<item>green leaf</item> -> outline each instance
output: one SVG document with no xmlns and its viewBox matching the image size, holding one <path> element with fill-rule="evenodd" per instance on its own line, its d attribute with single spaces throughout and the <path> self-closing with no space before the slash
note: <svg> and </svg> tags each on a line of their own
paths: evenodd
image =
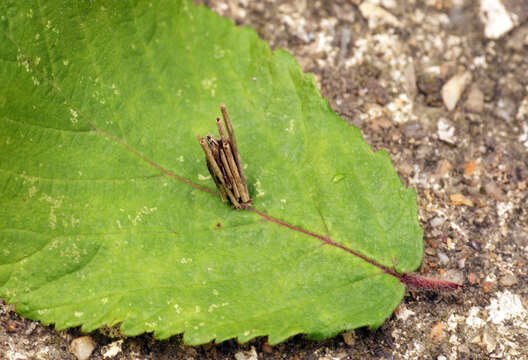
<svg viewBox="0 0 528 360">
<path fill-rule="evenodd" d="M 197 344 L 237 337 L 241 342 L 265 334 L 273 344 L 301 332 L 318 339 L 361 326 L 379 327 L 402 299 L 405 288 L 398 279 L 359 257 L 326 243 L 316 236 L 329 239 L 380 265 L 410 273 L 420 265 L 423 244 L 414 192 L 403 187 L 385 151 L 373 153 L 356 128 L 348 126 L 322 99 L 311 76 L 303 74 L 292 56 L 280 50 L 274 52 L 250 29 L 241 29 L 205 8 L 182 1 L 136 2 L 5 1 L 0 2 L 0 207 L 0 293 L 25 317 L 55 324 L 58 329 L 81 325 L 85 331 L 119 323 L 125 335 L 153 332 L 159 339 L 183 332 L 186 343 Z M 254 209 L 283 222 L 282 226 L 252 211 L 234 211 L 218 197 L 184 181 L 215 191 L 195 135 L 213 133 L 221 102 L 226 104 L 236 131 Z"/>
</svg>

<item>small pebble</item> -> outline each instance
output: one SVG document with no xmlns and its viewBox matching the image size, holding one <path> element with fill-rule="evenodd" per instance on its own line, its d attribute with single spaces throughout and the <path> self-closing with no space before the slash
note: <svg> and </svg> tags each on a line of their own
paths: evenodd
<svg viewBox="0 0 528 360">
<path fill-rule="evenodd" d="M 442 279 L 460 284 L 462 284 L 464 280 L 464 276 L 462 272 L 458 270 L 452 269 L 445 271 L 441 276 Z"/>
<path fill-rule="evenodd" d="M 460 194 L 454 194 L 450 196 L 451 203 L 454 205 L 464 205 L 469 207 L 473 207 L 474 205 L 472 201 L 470 199 L 463 195 L 459 193 Z"/>
<path fill-rule="evenodd" d="M 364 1 L 359 7 L 362 16 L 366 18 L 368 22 L 370 29 L 375 28 L 379 25 L 384 25 L 384 24 L 399 28 L 402 28 L 402 23 L 393 15 L 389 12 L 382 8 L 370 2 Z"/>
<path fill-rule="evenodd" d="M 428 248 L 427 248 L 424 250 L 427 255 L 435 256 L 436 253 L 434 249 Z"/>
<path fill-rule="evenodd" d="M 493 282 L 489 281 L 485 281 L 482 285 L 482 291 L 485 293 L 487 293 L 493 288 L 494 284 Z"/>
<path fill-rule="evenodd" d="M 482 208 L 486 206 L 486 197 L 482 195 L 478 194 L 475 197 L 474 195 L 474 200 L 477 207 Z"/>
<path fill-rule="evenodd" d="M 462 355 L 461 358 L 469 358 L 470 351 L 469 347 L 465 344 L 462 344 L 458 346 L 458 352 Z"/>
<path fill-rule="evenodd" d="M 487 328 L 485 328 L 484 332 L 481 339 L 481 343 L 485 348 L 486 349 L 488 354 L 492 352 L 496 349 L 497 343 L 495 337 L 491 332 L 491 329 Z"/>
<path fill-rule="evenodd" d="M 498 201 L 505 201 L 506 199 L 504 194 L 502 190 L 497 186 L 495 182 L 488 182 L 484 187 L 484 189 L 487 195 L 494 199 Z"/>
<path fill-rule="evenodd" d="M 104 359 L 113 358 L 122 352 L 122 348 L 123 340 L 121 339 L 122 340 L 115 341 L 105 346 L 101 349 L 101 353 L 102 353 Z"/>
<path fill-rule="evenodd" d="M 465 176 L 469 176 L 473 174 L 476 168 L 476 161 L 473 160 L 468 162 L 464 165 L 464 174 Z"/>
<path fill-rule="evenodd" d="M 17 332 L 18 328 L 18 323 L 10 319 L 7 319 L 6 328 L 7 332 L 9 333 L 13 333 Z"/>
<path fill-rule="evenodd" d="M 391 99 L 389 95 L 387 90 L 377 81 L 374 79 L 370 78 L 366 81 L 365 86 L 368 91 L 369 96 L 371 96 L 372 100 L 376 103 L 383 106 L 387 104 Z M 392 125 L 389 121 L 389 126 Z"/>
<path fill-rule="evenodd" d="M 447 265 L 449 262 L 449 258 L 446 254 L 442 252 L 438 252 L 438 254 L 437 255 L 440 261 L 443 265 Z"/>
<path fill-rule="evenodd" d="M 466 268 L 465 267 L 466 257 L 464 257 L 462 258 L 457 261 L 458 267 L 460 269 Z"/>
<path fill-rule="evenodd" d="M 507 122 L 513 122 L 516 113 L 517 107 L 516 103 L 511 98 L 507 97 L 503 99 L 501 99 L 497 102 L 497 106 L 494 113 L 497 116 L 501 119 Z"/>
<path fill-rule="evenodd" d="M 417 315 L 416 314 L 416 313 L 410 310 L 402 303 L 400 303 L 394 312 L 396 316 L 399 320 L 405 321 L 411 316 Z"/>
<path fill-rule="evenodd" d="M 253 345 L 249 351 L 240 351 L 236 353 L 235 354 L 235 359 L 238 360 L 258 360 L 258 356 L 254 346 L 253 348 Z"/>
<path fill-rule="evenodd" d="M 518 51 L 522 51 L 524 46 L 528 45 L 527 40 L 528 42 L 528 26 L 524 25 L 512 33 L 510 37 L 509 35 L 506 43 L 506 47 L 513 50 Z"/>
<path fill-rule="evenodd" d="M 416 84 L 421 93 L 423 93 L 426 97 L 425 102 L 426 100 L 427 105 L 437 107 L 441 106 L 442 102 L 440 92 L 442 85 L 442 79 L 438 73 L 438 72 L 427 69 L 418 76 Z"/>
<path fill-rule="evenodd" d="M 411 175 L 413 174 L 414 170 L 414 169 L 410 163 L 406 162 L 399 165 L 398 170 L 400 173 L 408 177 L 412 177 Z"/>
<path fill-rule="evenodd" d="M 414 121 L 410 121 L 405 124 L 403 129 L 404 131 L 405 136 L 409 138 L 419 139 L 424 138 L 426 134 L 423 130 L 422 125 L 418 122 Z"/>
<path fill-rule="evenodd" d="M 438 242 L 433 239 L 426 239 L 427 242 L 429 246 L 430 246 L 434 249 L 436 249 L 438 246 Z"/>
<path fill-rule="evenodd" d="M 486 38 L 491 39 L 498 39 L 511 30 L 515 25 L 510 14 L 503 3 L 503 0 L 480 0 L 480 18 L 484 25 L 484 33 Z"/>
<path fill-rule="evenodd" d="M 355 345 L 356 341 L 356 336 L 354 331 L 352 330 L 350 331 L 345 331 L 342 335 L 344 341 L 347 345 L 351 346 Z"/>
<path fill-rule="evenodd" d="M 438 135 L 439 139 L 445 142 L 452 144 L 456 144 L 456 138 L 454 134 L 455 132 L 455 127 L 451 124 L 444 118 L 440 118 L 437 123 Z"/>
<path fill-rule="evenodd" d="M 468 282 L 472 285 L 474 285 L 478 283 L 480 281 L 475 273 L 469 273 L 468 276 Z"/>
<path fill-rule="evenodd" d="M 500 278 L 499 283 L 503 286 L 508 287 L 516 284 L 517 283 L 517 279 L 515 275 L 511 274 L 507 274 Z"/>
<path fill-rule="evenodd" d="M 332 356 L 328 355 L 324 355 L 319 357 L 318 356 L 317 360 L 332 360 L 335 358 Z"/>
<path fill-rule="evenodd" d="M 470 89 L 468 95 L 465 105 L 466 110 L 473 113 L 482 113 L 484 109 L 484 95 L 482 91 L 474 83 Z"/>
<path fill-rule="evenodd" d="M 430 221 L 430 225 L 434 228 L 442 226 L 445 223 L 446 219 L 442 217 L 438 216 L 436 216 Z"/>
<path fill-rule="evenodd" d="M 438 162 L 435 172 L 436 175 L 441 177 L 445 176 L 451 171 L 452 167 L 451 163 L 447 160 L 443 159 Z"/>
<path fill-rule="evenodd" d="M 417 92 L 417 84 L 416 74 L 415 70 L 414 65 L 411 61 L 403 70 L 404 81 L 403 84 L 404 88 L 410 99 L 415 99 Z"/>
<path fill-rule="evenodd" d="M 95 342 L 94 342 L 90 336 L 83 336 L 72 340 L 70 347 L 70 351 L 76 356 L 78 360 L 86 360 L 89 358 L 96 346 Z"/>
<path fill-rule="evenodd" d="M 446 107 L 449 111 L 453 110 L 456 106 L 462 94 L 467 86 L 471 80 L 471 73 L 467 71 L 465 72 L 454 76 L 443 85 L 441 92 L 443 102 Z"/>
<path fill-rule="evenodd" d="M 342 61 L 347 58 L 348 49 L 351 38 L 351 33 L 350 29 L 347 28 L 343 28 L 341 32 L 340 47 L 340 52 L 339 56 L 341 61 Z"/>
<path fill-rule="evenodd" d="M 433 343 L 437 343 L 441 341 L 444 337 L 445 336 L 444 331 L 444 327 L 445 329 L 446 325 L 440 322 L 439 322 L 432 327 L 430 333 L 430 341 Z"/>
<path fill-rule="evenodd" d="M 37 323 L 35 322 L 31 322 L 28 326 L 25 331 L 25 335 L 30 335 L 35 329 L 37 325 Z"/>
</svg>

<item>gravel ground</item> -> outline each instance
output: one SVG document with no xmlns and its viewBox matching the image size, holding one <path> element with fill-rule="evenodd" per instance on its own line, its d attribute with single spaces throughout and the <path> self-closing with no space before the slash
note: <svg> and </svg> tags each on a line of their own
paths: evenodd
<svg viewBox="0 0 528 360">
<path fill-rule="evenodd" d="M 294 54 L 304 71 L 314 73 L 322 93 L 345 120 L 361 129 L 366 141 L 376 148 L 387 149 L 404 184 L 417 190 L 420 220 L 425 230 L 425 254 L 420 274 L 462 282 L 466 288 L 453 292 L 409 291 L 393 315 L 378 330 L 359 329 L 322 342 L 309 341 L 300 335 L 271 348 L 263 337 L 241 345 L 234 341 L 196 347 L 184 346 L 179 335 L 165 341 L 156 341 L 149 335 L 120 339 L 117 329 L 105 329 L 89 334 L 95 346 L 91 359 L 147 359 L 234 358 L 238 360 L 263 358 L 322 359 L 528 359 L 528 23 L 528 2 L 521 0 L 502 0 L 504 7 L 490 5 L 502 3 L 498 0 L 469 0 L 384 0 L 288 1 L 210 0 L 205 5 L 240 25 L 253 27 L 273 48 L 282 47 Z M 0 359 L 77 359 L 70 351 L 71 340 L 84 335 L 77 329 L 59 331 L 19 317 L 10 305 L 0 307 Z"/>
</svg>

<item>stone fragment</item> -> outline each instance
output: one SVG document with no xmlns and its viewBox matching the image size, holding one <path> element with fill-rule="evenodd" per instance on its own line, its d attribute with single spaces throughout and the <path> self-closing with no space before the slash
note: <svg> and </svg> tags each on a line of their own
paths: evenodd
<svg viewBox="0 0 528 360">
<path fill-rule="evenodd" d="M 115 341 L 105 346 L 101 349 L 101 353 L 102 353 L 104 359 L 114 358 L 116 356 L 120 353 L 122 352 L 122 346 L 123 340 L 121 339 L 122 340 Z"/>
<path fill-rule="evenodd" d="M 482 285 L 482 290 L 484 293 L 488 293 L 494 287 L 494 283 L 490 281 L 485 281 Z"/>
<path fill-rule="evenodd" d="M 467 277 L 468 277 L 468 282 L 472 285 L 474 285 L 478 283 L 479 281 L 479 279 L 476 274 L 472 272 L 473 273 L 469 273 Z"/>
<path fill-rule="evenodd" d="M 462 94 L 467 86 L 471 80 L 471 74 L 468 70 L 467 72 L 460 73 L 454 76 L 445 83 L 442 88 L 441 93 L 443 102 L 447 109 L 451 111 L 455 108 Z"/>
<path fill-rule="evenodd" d="M 478 208 L 482 208 L 486 206 L 486 197 L 482 195 L 478 194 L 477 193 L 474 197 L 474 200 L 475 204 Z"/>
<path fill-rule="evenodd" d="M 354 346 L 356 342 L 356 336 L 354 331 L 352 329 L 351 331 L 347 331 L 342 334 L 343 339 L 346 344 L 350 346 Z"/>
<path fill-rule="evenodd" d="M 512 32 L 511 36 L 508 36 L 508 39 L 506 43 L 506 47 L 513 50 L 518 51 L 522 51 L 524 47 L 524 46 L 528 45 L 528 25 L 525 25 L 520 27 L 513 32 Z"/>
<path fill-rule="evenodd" d="M 492 352 L 496 348 L 497 344 L 496 340 L 492 333 L 490 329 L 486 328 L 483 334 L 481 339 L 481 343 L 486 350 L 488 354 Z"/>
<path fill-rule="evenodd" d="M 505 1 L 501 0 L 480 0 L 480 18 L 484 25 L 484 34 L 487 39 L 498 39 L 511 30 L 517 25 L 519 24 L 519 17 L 515 14 L 511 13 L 506 6 Z"/>
<path fill-rule="evenodd" d="M 437 343 L 441 341 L 444 337 L 445 336 L 444 329 L 446 325 L 440 322 L 439 322 L 432 327 L 430 333 L 430 342 L 435 343 Z"/>
<path fill-rule="evenodd" d="M 416 96 L 418 90 L 417 89 L 417 82 L 415 68 L 413 62 L 409 62 L 404 68 L 403 70 L 403 74 L 404 78 L 403 85 L 406 92 L 410 99 L 414 99 Z"/>
<path fill-rule="evenodd" d="M 367 18 L 370 29 L 375 28 L 379 25 L 389 25 L 398 28 L 402 28 L 402 23 L 392 14 L 381 7 L 373 3 L 365 1 L 360 4 L 359 9 L 363 17 Z"/>
<path fill-rule="evenodd" d="M 408 309 L 404 304 L 400 304 L 395 310 L 395 314 L 398 319 L 404 321 L 405 321 L 410 317 L 416 315 L 416 313 L 411 310 Z"/>
<path fill-rule="evenodd" d="M 464 276 L 462 272 L 458 270 L 452 269 L 450 269 L 441 274 L 441 279 L 461 284 L 464 282 Z"/>
<path fill-rule="evenodd" d="M 441 177 L 445 176 L 451 171 L 452 167 L 451 163 L 447 160 L 445 159 L 443 159 L 438 162 L 435 172 L 436 175 Z"/>
<path fill-rule="evenodd" d="M 443 265 L 447 265 L 449 262 L 449 258 L 446 254 L 442 252 L 438 252 L 438 254 L 437 255 L 440 261 Z"/>
<path fill-rule="evenodd" d="M 340 51 L 339 56 L 341 61 L 343 61 L 347 58 L 348 52 L 349 44 L 351 40 L 351 31 L 347 28 L 343 28 L 341 32 L 340 45 Z"/>
<path fill-rule="evenodd" d="M 76 356 L 78 360 L 86 360 L 89 358 L 96 346 L 95 342 L 94 342 L 90 336 L 83 336 L 75 339 L 71 341 L 70 347 L 70 351 Z"/>
<path fill-rule="evenodd" d="M 507 200 L 502 190 L 497 186 L 495 182 L 489 181 L 491 182 L 486 183 L 484 187 L 484 189 L 487 195 L 492 198 L 498 201 L 503 201 Z"/>
<path fill-rule="evenodd" d="M 474 206 L 473 201 L 462 194 L 458 193 L 459 194 L 454 194 L 450 196 L 451 203 L 454 205 L 464 205 L 469 207 L 473 207 Z"/>
<path fill-rule="evenodd" d="M 256 348 L 252 346 L 250 350 L 248 351 L 240 351 L 236 353 L 235 354 L 235 359 L 238 360 L 258 360 L 258 355 L 255 349 Z"/>
<path fill-rule="evenodd" d="M 467 99 L 465 103 L 465 107 L 467 111 L 474 113 L 482 113 L 484 109 L 484 96 L 483 92 L 474 83 L 470 88 Z"/>
<path fill-rule="evenodd" d="M 507 274 L 500 278 L 499 282 L 502 286 L 509 287 L 514 285 L 517 283 L 517 279 L 516 276 L 510 273 L 511 274 Z"/>
<path fill-rule="evenodd" d="M 456 144 L 455 129 L 453 125 L 449 123 L 447 119 L 441 117 L 438 121 L 437 125 L 438 131 L 438 135 L 439 139 L 445 142 L 452 144 Z"/>
<path fill-rule="evenodd" d="M 507 122 L 513 122 L 516 116 L 517 106 L 514 100 L 509 97 L 506 97 L 499 100 L 496 107 L 494 112 L 496 116 L 503 120 Z"/>
<path fill-rule="evenodd" d="M 465 176 L 469 176 L 473 174 L 476 168 L 476 161 L 473 160 L 468 162 L 464 165 L 464 174 Z"/>
<path fill-rule="evenodd" d="M 446 219 L 442 217 L 438 216 L 435 216 L 432 220 L 431 218 L 430 225 L 434 228 L 439 227 L 443 225 L 445 223 Z"/>
<path fill-rule="evenodd" d="M 425 132 L 423 130 L 422 126 L 419 122 L 415 121 L 409 121 L 404 125 L 403 129 L 405 136 L 409 138 L 420 139 L 426 136 Z"/>
<path fill-rule="evenodd" d="M 419 74 L 416 83 L 420 93 L 424 94 L 426 98 L 425 99 L 426 104 L 433 107 L 440 107 L 442 104 L 441 94 L 440 94 L 443 83 L 443 81 L 440 75 L 440 71 L 438 67 L 432 67 L 427 69 L 423 72 Z"/>
<path fill-rule="evenodd" d="M 371 78 L 366 81 L 365 86 L 369 94 L 374 102 L 378 104 L 383 106 L 387 104 L 391 99 L 387 91 L 379 82 Z"/>
</svg>

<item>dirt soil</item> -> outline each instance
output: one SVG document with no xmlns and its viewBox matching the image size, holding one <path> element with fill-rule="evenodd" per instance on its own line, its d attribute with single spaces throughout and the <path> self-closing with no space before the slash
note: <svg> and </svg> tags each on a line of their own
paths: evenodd
<svg viewBox="0 0 528 360">
<path fill-rule="evenodd" d="M 374 148 L 388 151 L 403 183 L 416 189 L 421 223 L 425 230 L 425 252 L 420 274 L 462 282 L 465 288 L 452 292 L 410 290 L 392 316 L 378 330 L 360 329 L 317 343 L 298 335 L 279 345 L 270 346 L 263 337 L 241 345 L 236 340 L 196 347 L 184 346 L 179 335 L 164 341 L 155 341 L 150 334 L 123 339 L 108 329 L 89 334 L 96 346 L 91 359 L 294 359 L 528 359 L 528 26 L 521 17 L 513 30 L 498 40 L 485 38 L 485 27 L 479 16 L 479 2 L 470 0 L 370 1 L 367 7 L 358 0 L 318 1 L 286 1 L 212 0 L 203 2 L 221 15 L 232 19 L 237 25 L 253 27 L 273 48 L 281 47 L 292 53 L 305 71 L 313 73 L 322 93 L 345 121 L 360 128 L 366 141 Z M 0 309 L 0 359 L 77 359 L 70 351 L 71 340 L 83 335 L 78 328 L 62 331 L 21 318 L 13 312 L 13 307 L 3 304 Z M 504 1 L 513 7 L 515 1 Z"/>
</svg>

